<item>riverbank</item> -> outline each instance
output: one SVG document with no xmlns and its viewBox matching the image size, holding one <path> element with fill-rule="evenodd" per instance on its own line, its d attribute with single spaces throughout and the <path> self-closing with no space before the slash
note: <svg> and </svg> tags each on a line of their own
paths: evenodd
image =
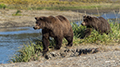
<svg viewBox="0 0 120 67">
<path fill-rule="evenodd" d="M 110 44 L 112 45 L 111 46 L 109 45 L 102 45 L 90 44 L 86 44 L 88 45 L 84 45 L 74 46 L 70 48 L 69 47 L 69 52 L 67 48 L 63 47 L 59 50 L 55 51 L 51 51 L 49 54 L 49 56 L 53 57 L 49 59 L 47 60 L 46 60 L 42 57 L 40 57 L 41 59 L 37 61 L 23 62 L 18 63 L 4 64 L 0 64 L 0 67 L 74 67 L 72 66 L 77 67 L 97 67 L 95 66 L 100 67 L 119 67 L 120 65 L 120 46 L 119 44 L 115 45 Z M 78 51 L 80 50 L 83 50 L 83 53 L 79 55 L 76 55 L 78 54 L 74 52 Z M 62 56 L 65 56 L 60 58 L 59 56 L 56 55 L 60 54 L 61 53 L 62 53 Z M 86 51 L 90 49 L 97 49 L 95 50 L 90 51 L 92 52 Z M 68 51 L 65 51 L 66 50 Z"/>
<path fill-rule="evenodd" d="M 35 21 L 34 17 L 39 16 L 48 16 L 53 15 L 51 16 L 61 15 L 65 16 L 70 22 L 78 21 L 82 21 L 83 15 L 87 15 L 85 14 L 91 15 L 96 14 L 94 15 L 100 16 L 98 15 L 98 11 L 95 9 L 88 10 L 86 9 L 77 10 L 69 11 L 58 11 L 54 10 L 56 11 L 52 10 L 18 10 L 14 9 L 14 10 L 9 9 L 5 9 L 4 11 L 4 9 L 0 9 L 0 28 L 5 27 L 3 28 L 12 27 L 24 27 L 28 26 L 26 27 L 30 26 L 34 26 L 35 25 Z M 117 12 L 115 11 L 117 11 L 118 13 L 119 9 L 111 9 L 101 10 L 103 9 L 100 10 L 99 9 L 99 14 L 104 13 L 105 13 L 113 11 Z"/>
<path fill-rule="evenodd" d="M 51 16 L 61 15 L 65 16 L 70 22 L 74 21 L 81 20 L 83 15 L 84 15 L 86 14 L 71 11 L 56 11 L 42 10 L 14 10 L 16 9 L 12 10 L 8 10 L 10 9 L 5 10 L 1 9 L 0 12 L 0 27 L 6 27 L 4 28 L 9 27 L 19 27 L 30 26 L 34 26 L 35 25 L 35 21 L 34 17 L 39 16 L 48 16 L 53 15 Z M 20 11 L 19 12 L 19 13 L 16 12 Z"/>
</svg>

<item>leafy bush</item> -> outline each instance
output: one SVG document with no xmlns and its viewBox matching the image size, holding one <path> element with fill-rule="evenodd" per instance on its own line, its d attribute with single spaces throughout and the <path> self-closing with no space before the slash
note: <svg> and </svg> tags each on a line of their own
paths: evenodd
<svg viewBox="0 0 120 67">
<path fill-rule="evenodd" d="M 120 7 L 116 4 L 115 3 L 119 3 L 120 1 L 118 0 L 114 1 L 108 0 L 69 0 L 71 1 L 67 0 L 61 0 L 63 1 L 55 0 L 44 0 L 46 1 L 40 0 L 0 0 L 0 3 L 8 4 L 10 6 L 7 6 L 7 8 L 12 9 L 40 9 L 38 10 L 44 9 L 53 10 L 51 9 L 58 10 L 66 10 L 73 9 L 71 10 L 77 9 L 75 10 L 82 9 L 96 9 L 97 6 L 99 8 L 97 9 L 102 8 L 111 8 Z M 114 4 L 114 7 L 111 7 L 112 5 L 113 2 Z M 109 5 L 110 3 L 111 5 Z"/>
<path fill-rule="evenodd" d="M 28 62 L 32 60 L 32 61 L 35 60 L 33 61 L 38 60 L 39 56 L 41 55 L 40 52 L 42 50 L 42 46 L 38 45 L 35 45 L 35 44 L 31 42 L 32 43 L 30 43 L 26 45 L 25 43 L 23 47 L 21 47 L 23 48 L 16 52 L 18 53 L 14 55 L 14 57 L 9 61 L 11 62 L 15 62 L 13 63 L 18 62 Z"/>
<path fill-rule="evenodd" d="M 111 28 L 112 32 L 110 32 L 107 36 L 105 33 L 102 35 L 100 34 L 95 30 L 92 31 L 90 36 L 86 37 L 87 38 L 81 39 L 79 41 L 79 43 L 95 43 L 100 44 L 104 43 L 105 44 L 114 43 L 118 43 L 120 39 L 120 24 L 118 23 L 110 23 Z M 74 36 L 77 38 L 81 38 L 84 33 L 84 31 L 86 28 L 86 27 L 79 25 L 81 26 L 79 26 L 75 24 L 71 25 L 73 26 Z"/>
<path fill-rule="evenodd" d="M 0 10 L 1 8 L 4 9 L 6 8 L 6 5 L 4 4 L 0 4 Z"/>
<path fill-rule="evenodd" d="M 18 14 L 22 12 L 19 10 L 17 10 L 15 14 L 11 14 L 14 16 L 21 16 L 21 14 Z"/>
</svg>

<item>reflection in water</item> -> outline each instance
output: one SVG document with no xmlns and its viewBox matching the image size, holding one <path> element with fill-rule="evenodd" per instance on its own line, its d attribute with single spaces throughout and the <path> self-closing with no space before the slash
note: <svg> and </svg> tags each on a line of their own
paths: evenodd
<svg viewBox="0 0 120 67">
<path fill-rule="evenodd" d="M 110 12 L 109 13 L 105 13 L 101 16 L 104 17 L 106 19 L 111 19 L 120 18 L 120 13 L 116 12 L 118 13 Z"/>
<path fill-rule="evenodd" d="M 120 13 L 118 12 L 108 12 L 110 13 L 105 13 L 100 16 L 104 17 L 106 19 L 110 19 L 110 22 L 119 22 L 120 24 Z"/>
<path fill-rule="evenodd" d="M 22 47 L 22 44 L 27 42 L 32 41 L 32 40 L 37 38 L 41 36 L 40 35 L 41 30 L 35 30 L 31 27 L 20 27 L 16 28 L 6 28 L 2 29 L 4 28 L 0 29 L 0 63 L 9 63 L 7 62 L 11 57 L 12 56 L 15 54 L 15 50 L 16 52 L 19 48 L 17 47 Z"/>
</svg>

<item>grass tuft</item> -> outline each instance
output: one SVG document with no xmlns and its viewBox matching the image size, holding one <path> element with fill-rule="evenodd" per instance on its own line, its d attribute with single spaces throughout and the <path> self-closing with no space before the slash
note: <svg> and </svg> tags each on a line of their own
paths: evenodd
<svg viewBox="0 0 120 67">
<path fill-rule="evenodd" d="M 90 36 L 83 38 L 85 39 L 80 39 L 79 42 L 80 43 L 90 43 L 103 44 L 116 43 L 118 43 L 120 39 L 120 24 L 118 23 L 111 23 L 113 22 L 109 23 L 111 27 L 112 32 L 110 32 L 107 36 L 105 33 L 102 35 L 100 34 L 95 30 L 92 31 Z M 79 26 L 75 24 L 71 25 L 73 26 L 74 36 L 75 38 L 81 38 L 84 33 L 84 31 L 86 28 L 86 27 L 79 25 L 81 26 Z"/>
<path fill-rule="evenodd" d="M 0 4 L 0 9 L 5 9 L 7 6 L 4 4 Z"/>
<path fill-rule="evenodd" d="M 12 14 L 12 16 L 21 16 L 21 14 L 18 14 L 22 12 L 19 10 L 17 10 L 15 14 Z"/>
<path fill-rule="evenodd" d="M 15 62 L 13 63 L 18 62 L 28 62 L 32 60 L 33 61 L 38 60 L 39 56 L 41 55 L 40 52 L 42 50 L 42 46 L 40 45 L 35 44 L 37 45 L 33 44 L 35 43 L 30 42 L 30 43 L 26 45 L 27 44 L 23 44 L 22 50 L 21 48 L 18 52 L 17 50 L 17 54 L 13 55 L 15 56 L 11 58 L 13 59 L 10 59 L 10 62 Z"/>
</svg>

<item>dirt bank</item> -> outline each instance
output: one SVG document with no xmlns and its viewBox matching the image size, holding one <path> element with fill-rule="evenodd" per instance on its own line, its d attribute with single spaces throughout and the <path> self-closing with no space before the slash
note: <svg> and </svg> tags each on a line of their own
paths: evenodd
<svg viewBox="0 0 120 67">
<path fill-rule="evenodd" d="M 72 10 L 73 12 L 77 12 L 90 14 L 96 14 L 101 13 L 99 14 L 111 12 L 112 11 L 119 12 L 120 10 L 119 8 L 107 8 L 105 9 L 84 9 L 76 10 Z"/>
<path fill-rule="evenodd" d="M 69 21 L 81 20 L 82 16 L 83 15 L 85 14 L 70 11 L 55 11 L 41 10 L 20 10 L 21 12 L 14 16 L 13 15 L 17 13 L 17 10 L 11 10 L 7 9 L 9 10 L 0 10 L 0 27 L 12 27 L 27 26 L 33 26 L 35 21 L 34 17 L 39 16 L 48 16 L 53 15 L 51 16 L 61 15 L 66 16 L 64 17 L 68 18 Z"/>
<path fill-rule="evenodd" d="M 34 17 L 39 16 L 48 16 L 53 15 L 51 16 L 62 15 L 64 16 L 71 22 L 80 20 L 79 21 L 83 20 L 82 19 L 83 15 L 86 15 L 86 13 L 90 15 L 93 14 L 97 14 L 98 12 L 96 9 L 89 10 L 85 9 L 87 10 L 80 9 L 82 10 L 65 11 L 56 11 L 42 10 L 20 10 L 20 14 L 19 12 L 16 16 L 15 14 L 16 14 L 18 10 L 16 10 L 4 9 L 6 10 L 2 9 L 0 11 L 0 27 L 6 27 L 4 28 L 9 27 L 19 27 L 30 26 L 34 26 L 35 22 L 34 24 L 35 20 Z M 106 9 L 102 10 L 99 10 L 99 14 L 100 13 L 104 13 L 109 12 L 115 10 L 115 11 L 119 11 L 119 9 Z"/>
<path fill-rule="evenodd" d="M 47 56 L 48 54 L 49 58 L 48 56 L 49 59 L 48 60 L 44 59 L 42 58 L 44 57 L 40 57 L 41 59 L 37 61 L 25 62 L 18 63 L 4 64 L 0 64 L 0 67 L 119 67 L 120 65 L 120 45 L 109 46 L 103 45 L 99 45 L 91 44 L 93 45 L 86 44 L 88 45 L 84 45 L 74 46 L 70 48 L 65 48 L 63 46 L 60 50 L 48 52 Z M 93 49 L 92 51 L 89 51 L 90 48 L 90 50 Z M 82 51 L 82 55 L 81 53 Z"/>
</svg>

